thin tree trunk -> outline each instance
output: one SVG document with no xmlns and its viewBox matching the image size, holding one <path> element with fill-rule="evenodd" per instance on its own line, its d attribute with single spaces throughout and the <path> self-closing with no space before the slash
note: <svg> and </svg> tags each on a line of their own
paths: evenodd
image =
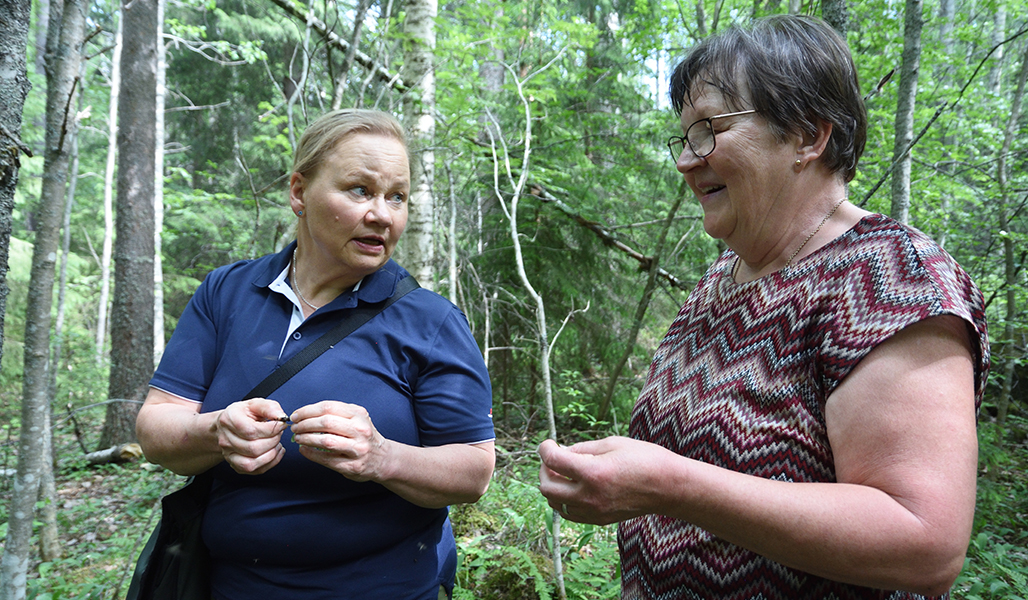
<svg viewBox="0 0 1028 600">
<path fill-rule="evenodd" d="M 955 48 L 954 30 L 956 11 L 956 0 L 940 0 L 939 9 L 939 33 L 945 56 L 954 56 Z M 935 239 L 941 247 L 946 248 L 950 219 L 950 194 L 941 194 L 939 212 L 941 222 Z M 944 154 L 944 158 L 941 169 L 945 173 L 953 175 L 953 163 L 949 149 L 955 147 L 956 139 L 953 134 L 943 129 L 941 137 L 941 147 Z M 945 85 L 952 79 L 950 69 L 939 69 L 936 73 L 936 79 Z"/>
<path fill-rule="evenodd" d="M 154 116 L 156 112 L 157 10 L 155 3 L 123 0 L 122 9 L 123 36 L 122 75 L 118 117 L 118 155 L 135 159 L 121 162 L 118 169 L 115 256 L 115 290 L 111 315 L 111 363 L 109 389 L 109 397 L 136 400 L 145 398 L 153 370 L 154 328 L 154 229 L 155 139 Z M 129 403 L 109 403 L 98 449 L 135 441 L 135 418 L 139 406 Z"/>
<path fill-rule="evenodd" d="M 341 108 L 343 96 L 348 86 L 349 77 L 360 41 L 364 21 L 371 4 L 370 0 L 360 0 L 355 13 L 352 32 L 349 42 L 349 47 L 346 51 L 340 73 L 337 79 L 333 96 L 332 109 L 337 110 Z"/>
<path fill-rule="evenodd" d="M 12 497 L 7 537 L 0 569 L 0 600 L 24 599 L 35 503 L 40 485 L 45 448 L 44 437 L 49 406 L 50 329 L 55 267 L 71 144 L 76 128 L 74 109 L 85 19 L 85 0 L 66 0 L 60 23 L 51 23 L 49 36 L 59 36 L 59 42 L 51 46 L 57 51 L 47 57 L 47 120 L 43 179 L 37 214 L 38 218 L 27 303 L 24 349 L 24 373 L 17 473 Z"/>
<path fill-rule="evenodd" d="M 44 459 L 41 466 L 42 470 L 40 497 L 42 504 L 42 527 L 40 533 L 40 553 L 43 561 L 53 561 L 62 555 L 58 534 L 56 504 L 57 499 L 54 471 L 56 457 L 53 450 L 52 415 L 57 393 L 56 375 L 60 367 L 63 348 L 63 335 L 68 274 L 68 261 L 70 256 L 71 220 L 78 177 L 79 155 L 78 135 L 71 140 L 71 159 L 69 169 L 67 191 L 62 226 L 63 230 L 56 316 L 53 336 L 54 340 L 51 358 L 48 404 L 46 412 L 46 423 L 43 431 Z M 78 97 L 79 113 L 82 109 L 84 94 L 80 93 Z M 80 81 L 85 69 L 80 68 Z"/>
<path fill-rule="evenodd" d="M 920 63 L 923 0 L 906 0 L 905 11 L 904 40 L 895 122 L 895 134 L 893 158 L 897 165 L 892 174 L 891 187 L 891 216 L 899 222 L 909 223 L 911 158 L 909 148 L 913 138 L 913 120 Z"/>
<path fill-rule="evenodd" d="M 510 225 L 509 231 L 514 250 L 517 272 L 522 285 L 534 303 L 540 360 L 539 368 L 541 372 L 549 438 L 556 441 L 557 437 L 553 399 L 550 360 L 551 347 L 548 334 L 544 298 L 536 291 L 526 273 L 517 220 L 518 204 L 526 186 L 532 149 L 532 120 L 531 107 L 523 92 L 523 82 L 512 72 L 525 113 L 525 124 L 523 134 L 523 151 L 519 174 L 515 181 L 509 158 L 509 153 L 502 136 L 494 136 L 492 128 L 486 128 L 493 149 L 494 167 L 494 192 L 499 203 L 504 210 Z M 561 544 L 561 515 L 555 509 L 552 513 L 552 532 L 554 570 L 560 600 L 567 598 L 563 572 Z M 510 204 L 508 208 L 499 184 L 500 161 L 496 154 L 497 140 L 504 148 L 503 164 L 506 176 L 512 185 Z M 560 52 L 549 64 L 542 67 L 539 72 L 550 66 L 564 53 Z"/>
<path fill-rule="evenodd" d="M 1015 252 L 1016 248 L 1012 236 L 1007 235 L 1003 239 L 1005 270 L 1006 300 L 1004 339 L 1007 353 L 1001 392 L 997 400 L 997 415 L 998 441 L 1002 442 L 1011 399 L 1014 376 L 1014 368 L 1023 357 L 1017 346 L 1015 325 L 1019 322 L 1018 317 L 1017 293 L 1020 285 L 1021 271 Z M 1028 44 L 1026 44 L 1015 93 L 1011 103 L 1010 115 L 1005 126 L 1004 142 L 999 152 L 997 163 L 997 178 L 1001 195 L 1002 217 L 1001 230 L 1008 231 L 1013 227 L 1008 187 L 1008 155 L 1018 132 L 1018 125 L 1028 77 Z"/>
<path fill-rule="evenodd" d="M 156 76 L 155 145 L 154 232 L 154 361 L 155 365 L 160 362 L 165 346 L 162 246 L 162 238 L 164 211 L 163 194 L 163 171 L 164 159 L 165 121 L 164 117 L 166 92 L 166 49 L 163 39 L 163 22 L 166 0 L 157 0 L 157 20 L 158 26 L 156 48 L 157 63 Z"/>
<path fill-rule="evenodd" d="M 121 59 L 123 43 L 123 19 L 119 18 L 112 57 L 109 103 L 107 156 L 104 180 L 103 213 L 104 217 L 104 235 L 102 246 L 100 265 L 100 288 L 95 350 L 97 364 L 101 365 L 103 361 L 110 301 L 111 264 L 114 235 L 113 199 L 114 189 L 114 177 L 116 173 L 118 100 L 120 92 L 121 70 Z"/>
<path fill-rule="evenodd" d="M 434 243 L 435 223 L 434 199 L 432 190 L 435 166 L 434 142 L 435 80 L 433 61 L 436 42 L 435 23 L 438 6 L 437 0 L 406 0 L 405 32 L 408 39 L 404 54 L 404 78 L 417 93 L 404 95 L 404 113 L 407 118 L 413 152 L 411 159 L 412 172 L 408 222 L 402 245 L 400 257 L 405 268 L 428 289 L 435 289 L 434 273 L 435 251 Z"/>
<path fill-rule="evenodd" d="M 658 236 L 648 270 L 647 281 L 636 311 L 632 327 L 627 340 L 624 352 L 609 377 L 607 389 L 597 413 L 600 420 L 605 420 L 609 415 L 613 397 L 617 382 L 623 369 L 635 348 L 636 341 L 658 280 L 660 260 L 667 235 L 681 205 L 689 190 L 683 179 L 678 194 L 672 206 L 669 210 Z"/>
</svg>

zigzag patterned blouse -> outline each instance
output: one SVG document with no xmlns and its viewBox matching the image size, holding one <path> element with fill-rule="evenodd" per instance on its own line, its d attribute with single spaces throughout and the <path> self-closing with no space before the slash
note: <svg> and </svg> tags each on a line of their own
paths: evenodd
<svg viewBox="0 0 1028 600">
<path fill-rule="evenodd" d="M 761 477 L 796 482 L 833 482 L 835 471 L 824 418 L 825 400 L 866 354 L 904 327 L 936 315 L 952 314 L 966 321 L 976 361 L 976 409 L 980 407 L 989 367 L 989 349 L 982 295 L 956 261 L 924 234 L 879 214 L 866 216 L 854 228 L 791 267 L 748 283 L 736 284 L 731 275 L 736 255 L 729 249 L 711 267 L 689 297 L 655 354 L 647 380 L 633 412 L 629 434 L 634 438 L 654 442 L 687 457 Z M 622 560 L 622 597 L 627 600 L 760 599 L 766 600 L 887 598 L 897 600 L 920 596 L 837 583 L 790 568 L 723 541 L 686 522 L 650 514 L 621 524 L 618 531 Z"/>
</svg>

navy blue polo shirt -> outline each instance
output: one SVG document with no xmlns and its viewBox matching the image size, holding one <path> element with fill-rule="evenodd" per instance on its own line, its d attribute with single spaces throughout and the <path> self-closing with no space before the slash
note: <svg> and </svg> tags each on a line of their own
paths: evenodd
<svg viewBox="0 0 1028 600">
<path fill-rule="evenodd" d="M 223 463 L 214 468 L 215 481 L 202 532 L 214 560 L 213 593 L 218 600 L 252 599 L 261 597 L 319 599 L 362 598 L 435 599 L 440 585 L 452 586 L 457 554 L 445 509 L 427 509 L 411 504 L 375 482 L 355 482 L 304 458 L 286 431 L 281 440 L 287 452 L 279 464 L 260 476 L 240 476 Z M 383 437 L 419 447 L 493 440 L 490 381 L 481 355 L 464 316 L 452 303 L 429 290 L 415 289 L 334 346 L 270 395 L 288 414 L 302 406 L 328 399 L 362 405 Z M 150 385 L 183 398 L 202 403 L 201 412 L 217 411 L 243 398 L 260 380 L 331 328 L 359 303 L 375 303 L 390 297 L 406 271 L 392 260 L 360 283 L 356 291 L 345 292 L 290 331 L 295 300 L 271 288 L 289 264 L 295 242 L 280 253 L 219 268 L 206 277 L 184 311 Z"/>
</svg>

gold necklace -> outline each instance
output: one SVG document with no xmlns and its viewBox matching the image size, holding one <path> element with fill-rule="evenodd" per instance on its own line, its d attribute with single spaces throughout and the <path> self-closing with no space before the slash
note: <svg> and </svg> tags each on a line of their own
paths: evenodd
<svg viewBox="0 0 1028 600">
<path fill-rule="evenodd" d="M 807 237 L 801 244 L 792 254 L 787 261 L 785 266 L 786 268 L 791 267 L 792 262 L 799 253 L 805 246 L 822 228 L 830 219 L 841 205 L 842 203 L 846 201 L 846 197 L 844 197 L 837 202 L 820 223 Z"/>
<path fill-rule="evenodd" d="M 294 251 L 291 263 L 291 281 L 294 290 L 298 296 L 307 306 L 316 311 L 321 307 L 319 306 L 315 306 L 305 298 L 300 290 L 298 282 L 296 279 L 296 271 L 295 267 L 296 263 L 296 255 L 297 249 L 294 248 Z"/>
</svg>

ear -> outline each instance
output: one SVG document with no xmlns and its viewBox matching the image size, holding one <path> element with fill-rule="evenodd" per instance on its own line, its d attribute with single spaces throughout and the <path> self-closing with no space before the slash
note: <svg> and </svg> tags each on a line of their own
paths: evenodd
<svg viewBox="0 0 1028 600">
<path fill-rule="evenodd" d="M 818 159 L 823 153 L 831 136 L 833 129 L 832 123 L 818 119 L 816 122 L 816 128 L 813 133 L 805 132 L 798 138 L 797 153 L 797 164 L 803 166 Z"/>
<path fill-rule="evenodd" d="M 306 178 L 298 172 L 293 172 L 290 178 L 289 193 L 290 207 L 295 216 L 301 211 L 306 211 L 304 199 L 304 194 L 306 182 Z"/>
</svg>

